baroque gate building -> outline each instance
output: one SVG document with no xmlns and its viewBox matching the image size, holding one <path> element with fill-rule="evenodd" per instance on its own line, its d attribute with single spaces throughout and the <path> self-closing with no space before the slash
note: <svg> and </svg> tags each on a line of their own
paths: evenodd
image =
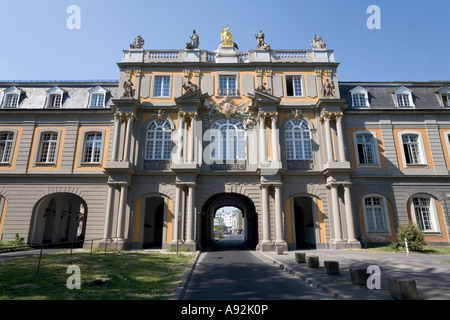
<svg viewBox="0 0 450 320">
<path fill-rule="evenodd" d="M 118 82 L 2 82 L 0 96 L 0 230 L 3 240 L 13 238 L 17 232 L 31 244 L 68 242 L 77 240 L 92 241 L 99 246 L 112 245 L 128 248 L 156 245 L 167 248 L 181 243 L 193 250 L 208 247 L 213 241 L 213 224 L 215 212 L 226 205 L 238 208 L 243 215 L 245 239 L 258 250 L 270 251 L 281 245 L 285 250 L 311 246 L 318 248 L 344 248 L 359 247 L 358 235 L 363 235 L 368 242 L 385 243 L 396 240 L 396 227 L 409 221 L 417 223 L 430 243 L 448 245 L 448 194 L 450 190 L 450 84 L 446 82 L 413 83 L 339 82 L 334 54 L 317 35 L 308 50 L 275 50 L 265 43 L 262 31 L 256 37 L 256 49 L 241 52 L 227 28 L 222 28 L 221 41 L 214 51 L 199 49 L 196 32 L 183 50 L 145 50 L 143 38 L 137 37 L 118 64 L 120 74 Z"/>
</svg>

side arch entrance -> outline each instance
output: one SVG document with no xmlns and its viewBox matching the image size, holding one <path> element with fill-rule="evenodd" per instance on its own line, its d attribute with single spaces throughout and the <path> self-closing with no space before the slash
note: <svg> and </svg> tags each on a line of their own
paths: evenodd
<svg viewBox="0 0 450 320">
<path fill-rule="evenodd" d="M 69 193 L 57 193 L 46 196 L 38 201 L 34 208 L 30 228 L 29 241 L 31 245 L 47 244 L 66 245 L 70 242 L 77 241 L 76 246 L 82 247 L 85 235 L 87 216 L 87 206 L 85 202 L 80 196 Z"/>
<path fill-rule="evenodd" d="M 249 248 L 255 248 L 259 241 L 258 232 L 258 216 L 253 201 L 247 197 L 243 195 L 235 193 L 219 193 L 209 198 L 204 204 L 201 211 L 200 228 L 199 227 L 200 232 L 199 236 L 202 249 L 206 249 L 212 246 L 214 242 L 214 232 L 213 228 L 215 215 L 218 209 L 225 207 L 235 207 L 239 209 L 243 215 L 244 225 L 244 240 L 246 241 Z"/>
</svg>

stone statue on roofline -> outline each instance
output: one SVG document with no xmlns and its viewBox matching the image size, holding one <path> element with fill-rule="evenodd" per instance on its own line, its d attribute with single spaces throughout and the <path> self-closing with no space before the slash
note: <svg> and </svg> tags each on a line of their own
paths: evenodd
<svg viewBox="0 0 450 320">
<path fill-rule="evenodd" d="M 196 33 L 196 30 L 193 30 L 193 33 L 190 38 L 191 38 L 191 41 L 187 43 L 186 44 L 185 49 L 198 49 L 199 47 L 199 37 Z"/>
<path fill-rule="evenodd" d="M 142 49 L 144 45 L 145 42 L 143 38 L 139 35 L 135 38 L 134 43 L 130 44 L 130 49 Z"/>
<path fill-rule="evenodd" d="M 270 50 L 270 46 L 269 45 L 265 43 L 265 36 L 261 29 L 258 34 L 255 35 L 257 43 L 257 44 L 256 50 L 266 50 L 266 51 Z"/>
<path fill-rule="evenodd" d="M 311 42 L 310 42 L 313 48 L 313 49 L 317 49 L 321 50 L 326 49 L 326 45 L 323 41 L 321 37 L 317 35 L 316 34 Z"/>
</svg>

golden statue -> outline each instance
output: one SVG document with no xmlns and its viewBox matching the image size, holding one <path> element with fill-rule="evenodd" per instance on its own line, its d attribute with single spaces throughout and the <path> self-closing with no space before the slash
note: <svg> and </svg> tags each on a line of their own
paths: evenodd
<svg viewBox="0 0 450 320">
<path fill-rule="evenodd" d="M 222 46 L 227 47 L 231 47 L 233 46 L 232 37 L 231 33 L 229 31 L 230 27 L 228 26 L 226 27 L 222 27 L 221 32 L 221 36 Z"/>
</svg>

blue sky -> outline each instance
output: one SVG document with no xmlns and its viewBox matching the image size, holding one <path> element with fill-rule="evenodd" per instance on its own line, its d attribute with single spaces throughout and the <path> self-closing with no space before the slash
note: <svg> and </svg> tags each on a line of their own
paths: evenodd
<svg viewBox="0 0 450 320">
<path fill-rule="evenodd" d="M 0 29 L 2 33 L 0 56 L 0 80 L 81 80 L 118 79 L 117 62 L 121 61 L 122 50 L 127 49 L 139 33 L 145 40 L 145 49 L 183 49 L 194 28 L 200 36 L 200 48 L 213 51 L 219 42 L 221 26 L 229 24 L 234 40 L 242 51 L 254 49 L 256 44 L 254 34 L 262 29 L 265 34 L 267 43 L 274 49 L 311 49 L 310 41 L 315 34 L 322 36 L 329 49 L 335 50 L 335 57 L 339 63 L 338 76 L 340 81 L 413 81 L 450 80 L 450 32 L 449 22 L 450 0 L 407 1 L 403 0 L 295 0 L 222 0 L 169 0 L 129 0 L 125 1 L 109 0 L 16 0 L 12 1 L 0 0 Z M 381 11 L 381 30 L 369 30 L 365 23 L 371 15 L 366 12 L 369 5 L 378 5 Z M 70 16 L 66 9 L 71 5 L 77 5 L 80 9 L 81 29 L 68 30 L 66 22 Z"/>
</svg>

